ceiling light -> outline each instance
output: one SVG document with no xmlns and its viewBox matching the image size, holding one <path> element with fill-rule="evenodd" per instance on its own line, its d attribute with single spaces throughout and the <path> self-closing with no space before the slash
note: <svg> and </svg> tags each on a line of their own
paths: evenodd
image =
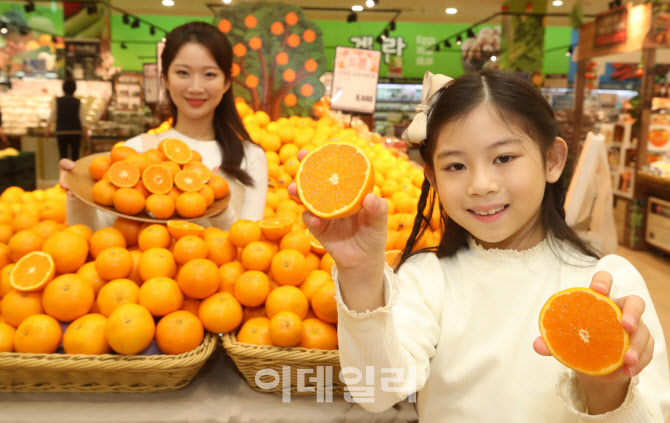
<svg viewBox="0 0 670 423">
<path fill-rule="evenodd" d="M 150 28 L 150 35 L 155 35 L 155 29 L 152 25 Z"/>
<path fill-rule="evenodd" d="M 138 28 L 140 26 L 140 22 L 139 18 L 136 17 L 133 22 L 131 26 L 133 28 Z"/>
<path fill-rule="evenodd" d="M 457 9 L 455 8 L 447 8 L 446 11 L 447 14 L 455 14 L 457 13 Z"/>
<path fill-rule="evenodd" d="M 2 23 L 1 25 L 0 23 L 0 33 L 4 34 L 8 33 L 8 29 L 6 25 L 7 24 Z"/>
<path fill-rule="evenodd" d="M 493 55 L 492 55 L 490 59 L 492 62 L 493 62 L 497 61 L 497 56 Z"/>
<path fill-rule="evenodd" d="M 395 31 L 396 29 L 396 23 L 393 19 L 389 24 L 389 27 L 390 31 Z"/>
<path fill-rule="evenodd" d="M 35 9 L 35 5 L 33 1 L 28 1 L 28 3 L 24 5 L 24 9 L 26 13 L 29 13 L 34 11 Z"/>
<path fill-rule="evenodd" d="M 470 38 L 474 38 L 475 36 L 474 32 L 472 28 L 469 28 L 467 31 L 467 36 Z"/>
<path fill-rule="evenodd" d="M 359 5 L 355 5 L 350 8 L 354 11 L 359 12 L 357 11 L 361 11 L 363 10 L 363 6 Z"/>
<path fill-rule="evenodd" d="M 357 15 L 355 12 L 351 12 L 347 17 L 347 21 L 348 23 L 352 23 L 357 21 Z"/>
<path fill-rule="evenodd" d="M 366 1 L 366 5 L 369 9 L 370 8 L 374 7 L 375 3 L 374 0 L 368 0 Z"/>
<path fill-rule="evenodd" d="M 228 4 L 230 4 L 232 0 L 223 0 L 223 3 Z"/>
<path fill-rule="evenodd" d="M 172 6 L 174 5 L 174 1 L 172 0 L 162 0 L 162 4 L 165 6 Z"/>
<path fill-rule="evenodd" d="M 128 14 L 124 14 L 122 19 L 123 23 L 127 25 L 128 23 L 129 25 L 130 19 L 130 18 Z"/>
<path fill-rule="evenodd" d="M 452 45 L 449 40 L 445 40 L 444 43 L 444 47 L 447 48 L 451 48 L 452 46 Z"/>
<path fill-rule="evenodd" d="M 561 0 L 554 0 L 552 3 L 552 5 L 558 7 L 558 6 L 562 6 L 563 5 L 563 1 Z"/>
<path fill-rule="evenodd" d="M 438 43 L 437 45 L 435 45 L 434 51 L 438 52 L 440 51 L 440 47 Z"/>
<path fill-rule="evenodd" d="M 462 38 L 459 34 L 456 39 L 456 44 L 460 46 L 462 43 Z"/>
</svg>

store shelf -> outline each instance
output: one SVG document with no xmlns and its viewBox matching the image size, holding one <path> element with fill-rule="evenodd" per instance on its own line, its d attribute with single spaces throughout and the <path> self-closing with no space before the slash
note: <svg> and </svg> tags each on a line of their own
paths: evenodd
<svg viewBox="0 0 670 423">
<path fill-rule="evenodd" d="M 633 197 L 632 193 L 628 192 L 621 191 L 617 189 L 613 189 L 613 191 L 614 195 L 628 199 L 633 199 Z"/>
<path fill-rule="evenodd" d="M 670 190 L 670 178 L 665 178 L 647 173 L 646 172 L 638 171 L 637 174 L 638 181 L 642 184 L 659 189 L 666 190 Z"/>
</svg>

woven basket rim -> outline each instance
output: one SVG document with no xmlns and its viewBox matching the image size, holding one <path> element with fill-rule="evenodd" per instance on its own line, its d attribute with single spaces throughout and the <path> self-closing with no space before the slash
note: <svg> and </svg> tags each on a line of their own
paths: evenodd
<svg viewBox="0 0 670 423">
<path fill-rule="evenodd" d="M 208 359 L 216 347 L 218 336 L 207 331 L 202 343 L 196 349 L 177 355 L 162 354 L 148 355 L 132 355 L 110 354 L 93 355 L 75 354 L 45 354 L 6 352 L 0 353 L 0 368 L 10 368 L 56 370 L 64 370 L 71 366 L 79 371 L 88 368 L 97 370 L 118 369 L 121 364 L 124 370 L 151 370 L 150 366 L 154 366 L 158 369 L 178 369 Z"/>
<path fill-rule="evenodd" d="M 299 347 L 282 347 L 263 345 L 255 345 L 238 342 L 234 332 L 230 332 L 222 336 L 222 343 L 224 348 L 231 356 L 262 359 L 263 358 L 270 358 L 278 360 L 285 360 L 293 362 L 323 362 L 335 365 L 339 365 L 339 350 L 329 350 L 311 349 Z"/>
</svg>

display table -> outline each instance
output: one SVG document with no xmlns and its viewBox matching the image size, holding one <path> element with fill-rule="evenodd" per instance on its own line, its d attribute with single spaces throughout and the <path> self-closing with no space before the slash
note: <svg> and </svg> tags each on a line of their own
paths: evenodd
<svg viewBox="0 0 670 423">
<path fill-rule="evenodd" d="M 0 422 L 15 423 L 84 423 L 97 422 L 152 423 L 259 422 L 266 423 L 279 422 L 304 423 L 323 422 L 391 422 L 396 423 L 417 421 L 418 417 L 413 404 L 402 402 L 382 413 L 369 413 L 358 405 L 346 401 L 341 397 L 334 396 L 332 403 L 317 403 L 316 396 L 291 396 L 290 402 L 283 403 L 281 395 L 255 391 L 246 382 L 229 357 L 219 348 L 193 381 L 184 388 L 173 392 L 120 394 L 32 393 L 0 393 Z"/>
</svg>

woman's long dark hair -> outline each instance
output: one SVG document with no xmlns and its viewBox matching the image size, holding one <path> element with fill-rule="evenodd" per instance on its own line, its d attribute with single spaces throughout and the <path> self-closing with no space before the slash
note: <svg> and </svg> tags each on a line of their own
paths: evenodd
<svg viewBox="0 0 670 423">
<path fill-rule="evenodd" d="M 248 173 L 240 167 L 242 161 L 244 157 L 244 140 L 251 140 L 238 114 L 234 100 L 232 82 L 231 85 L 216 108 L 213 120 L 215 138 L 224 152 L 221 170 L 234 177 L 246 186 L 253 186 L 254 182 Z M 162 76 L 167 79 L 169 67 L 183 45 L 191 42 L 199 44 L 208 49 L 217 64 L 224 74 L 226 81 L 232 81 L 232 47 L 226 36 L 215 26 L 202 22 L 191 22 L 175 28 L 166 35 L 165 47 L 161 55 Z M 176 126 L 178 117 L 176 107 L 168 91 L 166 96 L 174 120 L 172 126 Z"/>
<path fill-rule="evenodd" d="M 420 153 L 424 163 L 424 169 L 435 174 L 433 159 L 439 133 L 445 125 L 465 117 L 482 104 L 486 104 L 499 115 L 500 119 L 513 130 L 521 131 L 530 136 L 538 145 L 544 160 L 556 137 L 560 136 L 560 128 L 555 120 L 552 108 L 537 89 L 521 78 L 513 74 L 491 69 L 486 69 L 480 72 L 467 74 L 457 79 L 443 91 L 431 111 L 427 125 L 427 138 L 420 148 Z M 418 240 L 430 226 L 430 219 L 434 205 L 439 204 L 441 240 L 437 247 L 425 248 L 417 251 L 433 251 L 439 257 L 453 256 L 460 248 L 467 248 L 468 232 L 447 216 L 427 178 L 425 177 L 412 230 L 400 260 L 401 264 L 412 255 Z M 598 258 L 597 252 L 580 239 L 565 221 L 564 205 L 568 175 L 564 171 L 555 183 L 546 183 L 544 196 L 541 204 L 540 223 L 547 233 L 557 239 L 565 242 L 587 256 Z"/>
</svg>

